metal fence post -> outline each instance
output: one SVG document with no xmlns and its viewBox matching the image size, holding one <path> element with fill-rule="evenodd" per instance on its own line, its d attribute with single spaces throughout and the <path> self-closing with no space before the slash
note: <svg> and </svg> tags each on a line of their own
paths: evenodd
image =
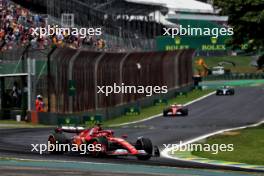
<svg viewBox="0 0 264 176">
<path fill-rule="evenodd" d="M 31 62 L 30 58 L 27 58 L 27 66 L 28 80 L 28 86 L 27 84 L 28 88 L 28 111 L 31 111 L 32 109 L 31 104 L 32 106 L 32 102 L 31 99 L 32 101 L 31 95 L 32 89 L 31 74 Z"/>
<path fill-rule="evenodd" d="M 48 104 L 47 111 L 50 112 L 51 103 L 50 99 L 51 100 L 50 96 L 51 92 L 51 66 L 50 68 L 51 60 L 51 56 L 56 49 L 56 47 L 52 48 L 52 50 L 48 53 L 47 58 L 47 85 L 48 83 L 47 87 L 48 85 L 47 90 L 47 94 Z"/>
<path fill-rule="evenodd" d="M 123 69 L 125 60 L 127 59 L 130 54 L 131 53 L 127 53 L 122 59 L 120 63 L 120 69 L 119 67 L 120 73 L 120 78 L 119 76 L 120 83 L 120 87 L 122 85 L 123 81 Z M 121 94 L 121 99 L 120 103 L 123 104 L 124 94 Z"/>
<path fill-rule="evenodd" d="M 69 65 L 69 71 L 68 75 L 69 73 L 68 77 L 70 81 L 71 80 L 73 79 L 73 66 L 75 61 L 78 57 L 78 56 L 81 51 L 82 50 L 77 50 L 76 52 L 70 60 Z M 70 96 L 69 99 L 69 112 L 72 113 L 73 111 L 73 96 Z"/>
<path fill-rule="evenodd" d="M 97 80 L 97 74 L 98 66 L 101 60 L 105 54 L 106 53 L 103 53 L 97 57 L 96 60 L 94 68 L 94 81 L 95 95 L 95 110 L 99 109 L 98 108 L 98 102 L 97 87 L 97 83 L 98 85 Z"/>
</svg>

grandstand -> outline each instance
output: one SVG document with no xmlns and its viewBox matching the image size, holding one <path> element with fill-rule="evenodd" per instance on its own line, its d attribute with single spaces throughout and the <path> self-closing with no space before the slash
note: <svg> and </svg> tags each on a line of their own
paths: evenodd
<svg viewBox="0 0 264 176">
<path fill-rule="evenodd" d="M 48 1 L 41 1 L 33 0 L 24 2 L 18 1 L 16 2 L 26 6 L 30 2 L 34 4 L 39 4 L 36 7 L 45 7 L 46 11 L 49 16 L 50 21 L 54 22 L 60 18 L 62 13 L 71 13 L 75 15 L 75 21 L 78 26 L 87 27 L 103 27 L 103 37 L 108 43 L 108 48 L 129 49 L 137 50 L 142 49 L 146 50 L 155 49 L 155 42 L 154 37 L 162 33 L 162 24 L 150 15 L 157 11 L 167 14 L 167 8 L 159 5 L 145 5 L 131 2 L 116 0 L 95 1 L 89 0 L 75 1 L 77 0 L 57 1 L 52 0 Z M 35 8 L 35 12 L 40 8 Z"/>
<path fill-rule="evenodd" d="M 194 0 L 176 0 L 174 1 L 162 0 L 85 0 L 30 0 L 22 1 L 14 0 L 14 1 L 32 9 L 39 13 L 47 13 L 51 24 L 55 21 L 59 21 L 62 13 L 74 14 L 74 20 L 78 26 L 85 27 L 103 27 L 103 34 L 102 38 L 107 42 L 106 49 L 111 50 L 115 49 L 120 51 L 129 50 L 139 51 L 140 50 L 150 51 L 157 50 L 156 42 L 156 38 L 164 33 L 163 27 L 176 27 L 180 24 L 203 24 L 203 27 L 207 25 L 210 27 L 217 25 L 222 25 L 226 23 L 227 18 L 217 16 L 211 4 L 209 4 Z"/>
</svg>

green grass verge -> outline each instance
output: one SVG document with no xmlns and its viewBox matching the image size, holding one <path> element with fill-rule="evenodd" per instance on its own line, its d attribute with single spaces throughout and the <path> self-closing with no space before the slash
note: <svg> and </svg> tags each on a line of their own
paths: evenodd
<svg viewBox="0 0 264 176">
<path fill-rule="evenodd" d="M 219 62 L 226 61 L 233 62 L 237 65 L 234 67 L 232 65 L 226 64 L 223 66 L 227 69 L 229 69 L 234 73 L 256 73 L 257 69 L 256 68 L 251 66 L 250 63 L 251 65 L 252 58 L 249 56 L 226 56 L 222 57 L 202 57 L 204 59 L 206 64 L 207 64 L 209 68 L 211 68 L 218 65 Z M 199 67 L 199 66 L 194 65 L 194 67 L 195 69 Z M 201 57 L 197 57 L 196 59 L 195 57 L 195 61 L 199 59 Z"/>
<path fill-rule="evenodd" d="M 124 123 L 131 122 L 148 118 L 148 117 L 162 113 L 163 109 L 167 106 L 165 105 L 159 105 L 155 106 L 151 106 L 146 108 L 141 109 L 141 113 L 138 115 L 130 115 L 132 116 L 125 115 L 109 120 L 103 122 L 104 125 L 106 126 L 110 126 Z M 178 103 L 180 104 L 184 104 L 188 102 L 203 96 L 210 93 L 211 92 L 213 92 L 213 90 L 209 90 L 209 89 L 207 90 L 194 90 L 191 92 L 187 94 L 187 96 L 184 95 L 168 100 L 169 105 L 170 104 Z"/>
<path fill-rule="evenodd" d="M 211 152 L 203 152 L 199 151 L 192 152 L 192 154 L 200 157 L 207 158 L 215 160 L 219 160 L 226 161 L 244 163 L 249 164 L 260 165 L 264 165 L 264 148 L 263 150 L 264 142 L 264 125 L 261 126 L 237 131 L 235 131 L 230 133 L 226 133 L 209 138 L 205 142 L 205 143 L 212 144 L 233 144 L 234 146 L 234 151 L 230 152 L 220 152 L 217 154 L 211 154 Z"/>
<path fill-rule="evenodd" d="M 30 122 L 26 122 L 24 121 L 18 122 L 14 120 L 0 120 L 0 128 L 34 128 L 38 127 L 37 128 L 47 127 L 51 127 L 53 126 L 43 125 L 37 124 L 33 124 Z"/>
</svg>

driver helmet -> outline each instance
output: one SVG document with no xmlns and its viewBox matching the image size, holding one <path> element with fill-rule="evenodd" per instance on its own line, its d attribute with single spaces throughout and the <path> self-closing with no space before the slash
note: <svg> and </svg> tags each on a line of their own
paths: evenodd
<svg viewBox="0 0 264 176">
<path fill-rule="evenodd" d="M 96 123 L 95 126 L 97 126 L 99 131 L 102 130 L 102 123 Z"/>
</svg>

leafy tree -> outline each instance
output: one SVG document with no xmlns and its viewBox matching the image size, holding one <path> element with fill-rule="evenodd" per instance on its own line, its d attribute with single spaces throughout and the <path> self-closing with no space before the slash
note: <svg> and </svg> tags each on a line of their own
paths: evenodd
<svg viewBox="0 0 264 176">
<path fill-rule="evenodd" d="M 244 44 L 248 44 L 247 51 L 263 51 L 264 45 L 264 0 L 214 0 L 214 5 L 216 9 L 220 10 L 220 15 L 226 15 L 230 18 L 228 22 L 230 26 L 234 28 L 234 34 L 230 43 L 234 48 L 240 48 Z"/>
</svg>

